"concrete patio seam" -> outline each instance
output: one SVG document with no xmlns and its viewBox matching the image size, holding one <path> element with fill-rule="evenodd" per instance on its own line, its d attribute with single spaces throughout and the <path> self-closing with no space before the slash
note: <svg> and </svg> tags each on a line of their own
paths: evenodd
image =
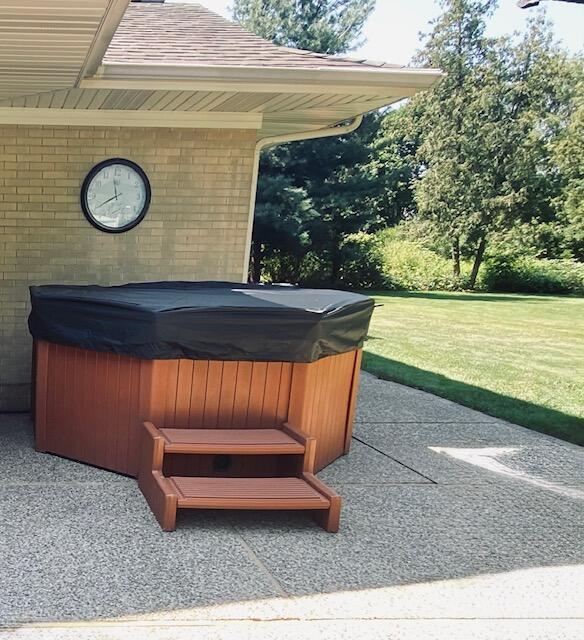
<svg viewBox="0 0 584 640">
<path fill-rule="evenodd" d="M 289 598 L 289 595 L 284 589 L 280 583 L 272 573 L 268 569 L 264 563 L 249 544 L 246 540 L 242 533 L 238 530 L 236 526 L 232 526 L 233 531 L 239 539 L 245 553 L 253 564 L 259 569 L 261 573 L 267 580 L 270 585 L 276 590 L 280 597 Z"/>
<path fill-rule="evenodd" d="M 353 439 L 370 448 L 375 451 L 399 464 L 404 467 L 420 476 L 429 482 L 433 484 L 438 484 L 437 482 L 427 476 L 423 474 L 397 459 L 393 457 L 385 452 L 362 440 L 355 436 L 352 436 L 352 440 Z"/>
</svg>

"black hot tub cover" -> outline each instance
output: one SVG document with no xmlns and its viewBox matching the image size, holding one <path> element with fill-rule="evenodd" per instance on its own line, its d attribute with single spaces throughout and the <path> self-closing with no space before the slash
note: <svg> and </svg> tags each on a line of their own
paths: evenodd
<svg viewBox="0 0 584 640">
<path fill-rule="evenodd" d="M 104 351 L 146 359 L 188 359 L 311 362 L 326 356 L 347 352 L 362 346 L 373 310 L 373 300 L 363 295 L 335 290 L 306 289 L 285 285 L 250 285 L 226 282 L 151 282 L 108 287 L 51 285 L 30 287 L 32 310 L 29 317 L 29 329 L 34 338 L 99 351 Z"/>
</svg>

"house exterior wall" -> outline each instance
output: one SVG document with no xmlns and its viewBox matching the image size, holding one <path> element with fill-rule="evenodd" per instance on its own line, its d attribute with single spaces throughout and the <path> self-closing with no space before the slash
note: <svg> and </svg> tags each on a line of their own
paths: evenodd
<svg viewBox="0 0 584 640">
<path fill-rule="evenodd" d="M 21 410 L 29 407 L 30 383 L 31 340 L 27 327 L 29 304 L 28 286 L 32 284 L 62 283 L 69 284 L 108 284 L 165 279 L 210 280 L 241 280 L 245 250 L 256 131 L 245 130 L 72 127 L 0 126 L 0 410 Z M 138 163 L 148 175 L 152 189 L 152 199 L 148 215 L 136 228 L 121 234 L 106 234 L 92 227 L 83 215 L 79 202 L 81 185 L 87 173 L 97 163 L 110 157 L 123 157 Z"/>
</svg>

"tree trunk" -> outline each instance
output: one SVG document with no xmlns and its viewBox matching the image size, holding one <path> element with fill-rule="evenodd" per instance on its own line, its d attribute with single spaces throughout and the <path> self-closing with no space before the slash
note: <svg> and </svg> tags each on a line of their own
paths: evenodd
<svg viewBox="0 0 584 640">
<path fill-rule="evenodd" d="M 338 234 L 333 232 L 331 240 L 330 251 L 331 266 L 330 283 L 333 286 L 338 285 L 339 276 L 341 269 L 341 259 L 340 244 L 342 239 Z"/>
<path fill-rule="evenodd" d="M 460 242 L 458 237 L 455 237 L 453 241 L 451 254 L 453 262 L 453 274 L 455 278 L 460 278 Z"/>
<path fill-rule="evenodd" d="M 335 248 L 333 248 L 331 259 L 331 272 L 330 283 L 334 286 L 338 285 L 339 276 L 341 267 L 339 251 Z"/>
<path fill-rule="evenodd" d="M 487 243 L 484 235 L 480 240 L 474 260 L 469 282 L 470 289 L 474 289 L 481 264 L 483 259 Z"/>
<path fill-rule="evenodd" d="M 261 246 L 259 242 L 256 241 L 252 243 L 252 250 L 251 257 L 252 255 L 250 274 L 250 278 L 252 283 L 259 283 L 260 281 L 262 271 Z"/>
</svg>

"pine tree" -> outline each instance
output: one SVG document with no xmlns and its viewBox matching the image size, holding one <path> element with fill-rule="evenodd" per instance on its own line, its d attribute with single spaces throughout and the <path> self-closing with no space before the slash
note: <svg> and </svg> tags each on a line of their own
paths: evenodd
<svg viewBox="0 0 584 640">
<path fill-rule="evenodd" d="M 359 215 L 355 215 L 356 207 L 377 184 L 361 168 L 370 161 L 369 144 L 377 127 L 378 118 L 370 117 L 359 132 L 337 138 L 286 144 L 264 152 L 261 157 L 253 236 L 251 277 L 255 282 L 260 278 L 266 264 L 270 263 L 271 279 L 297 282 L 302 277 L 301 268 L 303 258 L 310 253 L 316 255 L 324 267 L 321 280 L 337 281 L 341 259 L 341 245 L 345 236 L 359 229 L 363 221 Z M 280 45 L 296 47 L 328 54 L 343 53 L 358 45 L 363 25 L 374 7 L 375 0 L 234 0 L 233 18 L 247 29 Z"/>
<path fill-rule="evenodd" d="M 234 0 L 233 15 L 234 20 L 252 32 L 279 45 L 304 49 L 320 53 L 333 54 L 343 53 L 357 47 L 362 29 L 375 4 L 375 0 Z"/>
</svg>

